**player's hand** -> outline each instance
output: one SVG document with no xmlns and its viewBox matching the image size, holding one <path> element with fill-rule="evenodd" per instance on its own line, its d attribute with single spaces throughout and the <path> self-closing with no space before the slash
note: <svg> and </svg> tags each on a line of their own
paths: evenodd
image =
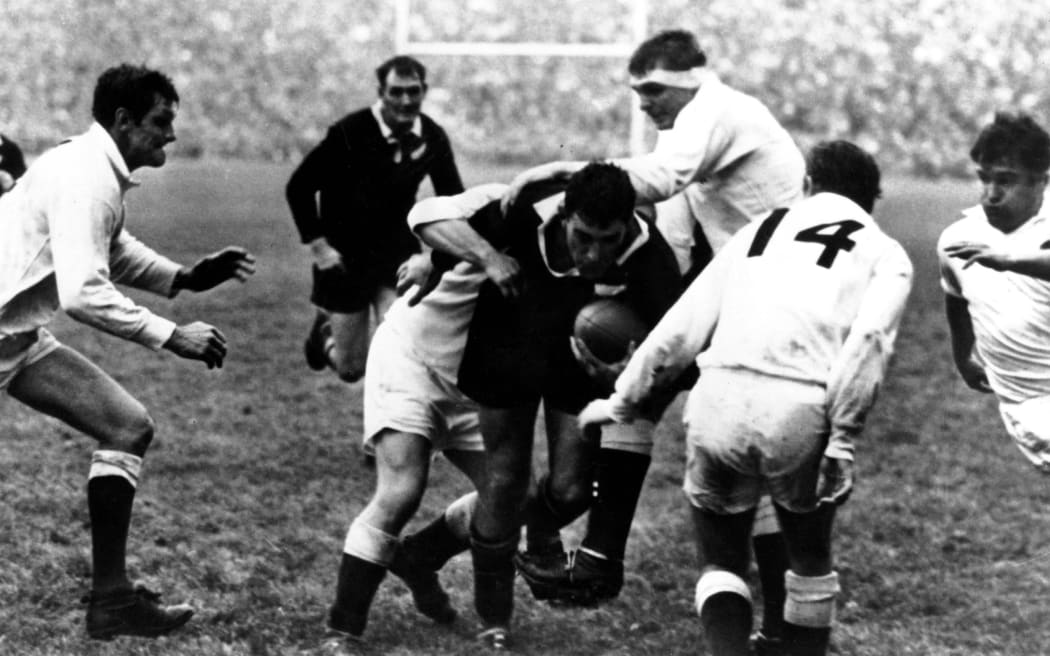
<svg viewBox="0 0 1050 656">
<path fill-rule="evenodd" d="M 588 403 L 580 413 L 577 418 L 578 427 L 586 434 L 594 428 L 613 423 L 615 422 L 609 411 L 610 404 L 608 399 L 597 399 Z"/>
<path fill-rule="evenodd" d="M 852 492 L 854 485 L 854 463 L 850 460 L 824 456 L 821 463 L 817 486 L 818 503 L 823 505 L 828 504 L 838 506 L 846 502 Z"/>
<path fill-rule="evenodd" d="M 399 296 L 403 294 L 414 285 L 423 286 L 428 280 L 433 268 L 429 254 L 416 253 L 412 255 L 398 266 L 395 290 Z"/>
<path fill-rule="evenodd" d="M 314 263 L 319 270 L 325 270 L 343 265 L 342 258 L 339 252 L 330 246 L 325 238 L 319 237 L 308 244 Z"/>
<path fill-rule="evenodd" d="M 524 187 L 532 183 L 566 176 L 565 168 L 558 162 L 552 162 L 547 164 L 536 166 L 526 170 L 515 176 L 504 193 L 500 201 L 501 212 L 505 217 L 509 209 Z"/>
<path fill-rule="evenodd" d="M 182 326 L 177 326 L 169 339 L 163 344 L 164 348 L 183 358 L 202 361 L 211 369 L 217 367 L 221 368 L 227 352 L 227 344 L 225 336 L 216 328 L 208 324 L 199 321 Z"/>
<path fill-rule="evenodd" d="M 587 375 L 607 389 L 611 391 L 617 378 L 623 371 L 637 347 L 635 342 L 630 342 L 625 356 L 620 362 L 608 363 L 596 358 L 583 341 L 574 336 L 570 336 L 570 347 L 576 360 Z"/>
<path fill-rule="evenodd" d="M 977 361 L 972 358 L 956 362 L 956 366 L 961 376 L 968 387 L 982 393 L 991 393 L 992 389 L 989 384 L 985 370 Z"/>
<path fill-rule="evenodd" d="M 208 290 L 230 279 L 236 279 L 243 283 L 255 272 L 255 257 L 240 247 L 229 247 L 201 259 L 191 267 L 181 269 L 177 275 L 173 286 L 177 289 L 186 289 L 196 292 Z"/>
<path fill-rule="evenodd" d="M 513 257 L 494 251 L 484 263 L 483 268 L 488 279 L 494 283 L 504 298 L 518 298 L 522 284 L 520 264 Z"/>
<path fill-rule="evenodd" d="M 1001 250 L 997 250 L 986 244 L 977 242 L 958 242 L 945 247 L 945 253 L 950 257 L 964 260 L 963 270 L 976 263 L 997 271 L 1002 271 L 1007 269 L 1011 261 L 1009 254 Z"/>
</svg>

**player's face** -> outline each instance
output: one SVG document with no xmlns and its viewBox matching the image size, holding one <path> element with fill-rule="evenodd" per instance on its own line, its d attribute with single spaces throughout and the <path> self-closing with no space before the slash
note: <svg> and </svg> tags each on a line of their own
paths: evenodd
<svg viewBox="0 0 1050 656">
<path fill-rule="evenodd" d="M 616 221 L 606 228 L 595 227 L 585 222 L 578 213 L 573 213 L 565 223 L 566 242 L 570 257 L 582 277 L 586 279 L 600 279 L 613 266 L 622 252 L 627 233 L 627 225 Z"/>
<path fill-rule="evenodd" d="M 119 109 L 117 120 L 121 133 L 122 153 L 130 171 L 142 166 L 157 167 L 163 166 L 166 160 L 165 146 L 176 140 L 173 124 L 178 110 L 177 104 L 165 99 L 159 94 L 155 94 L 153 107 L 137 123 L 126 110 L 123 115 Z"/>
<path fill-rule="evenodd" d="M 1022 167 L 1014 159 L 1005 159 L 994 162 L 982 162 L 977 169 L 977 175 L 982 187 L 981 204 L 989 222 L 992 226 L 1005 233 L 1011 232 L 1037 214 L 1041 207 L 1047 182 L 1047 174 L 1030 171 Z"/>
<path fill-rule="evenodd" d="M 407 129 L 414 122 L 421 112 L 421 106 L 428 87 L 415 75 L 405 76 L 400 75 L 394 70 L 390 70 L 383 84 L 379 90 L 379 96 L 381 100 L 381 114 L 385 123 L 392 129 Z"/>
<path fill-rule="evenodd" d="M 632 88 L 638 96 L 641 110 L 647 114 L 653 121 L 658 130 L 670 129 L 682 108 L 695 96 L 697 90 L 669 86 L 653 82 L 647 82 L 633 86 Z"/>
</svg>

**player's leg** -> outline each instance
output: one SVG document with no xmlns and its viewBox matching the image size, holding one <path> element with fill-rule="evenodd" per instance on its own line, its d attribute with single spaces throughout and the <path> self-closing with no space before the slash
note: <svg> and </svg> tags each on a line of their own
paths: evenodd
<svg viewBox="0 0 1050 656">
<path fill-rule="evenodd" d="M 768 496 L 763 496 L 758 508 L 752 533 L 752 545 L 759 577 L 762 596 L 762 617 L 760 627 L 752 638 L 752 648 L 758 656 L 781 654 L 783 623 L 783 610 L 786 594 L 784 585 L 785 575 L 789 568 L 786 545 L 771 501 Z"/>
<path fill-rule="evenodd" d="M 352 382 L 360 379 L 364 372 L 370 335 L 369 322 L 372 301 L 376 287 L 374 276 L 370 272 L 356 268 L 351 271 L 344 265 L 321 270 L 314 266 L 311 301 L 317 309 L 317 315 L 303 348 L 309 366 L 316 370 L 332 367 L 343 381 Z"/>
<path fill-rule="evenodd" d="M 370 310 L 367 308 L 349 313 L 337 312 L 331 313 L 328 319 L 331 333 L 331 340 L 326 346 L 326 354 L 331 365 L 341 380 L 354 383 L 364 375 L 370 337 Z"/>
<path fill-rule="evenodd" d="M 529 482 L 534 425 L 538 404 L 537 399 L 515 407 L 503 408 L 482 407 L 479 416 L 486 456 L 486 473 L 479 489 L 479 497 L 471 527 L 471 549 L 474 568 L 475 607 L 485 627 L 479 637 L 493 646 L 505 646 L 513 607 L 514 554 L 519 540 L 523 508 Z"/>
<path fill-rule="evenodd" d="M 154 425 L 145 408 L 113 379 L 82 355 L 65 346 L 59 346 L 26 367 L 12 380 L 8 390 L 12 397 L 35 409 L 58 419 L 96 439 L 99 447 L 92 455 L 87 491 L 92 538 L 92 588 L 87 618 L 87 631 L 93 638 L 108 639 L 120 634 L 157 636 L 177 628 L 189 620 L 193 610 L 187 606 L 161 606 L 156 595 L 142 588 L 133 588 L 126 572 L 126 546 L 132 508 L 143 457 L 153 436 Z M 72 385 L 77 393 L 69 393 Z"/>
<path fill-rule="evenodd" d="M 371 500 L 351 524 L 346 536 L 338 577 L 335 600 L 329 611 L 329 627 L 350 636 L 360 636 L 364 631 L 371 602 L 398 550 L 398 534 L 417 509 L 425 488 L 429 470 L 430 442 L 421 435 L 387 429 L 372 438 L 376 456 L 376 490 Z"/>
<path fill-rule="evenodd" d="M 554 588 L 548 589 L 541 581 L 530 576 L 534 571 L 541 574 L 549 569 L 561 576 L 566 570 L 566 559 L 560 537 L 560 529 L 578 518 L 589 507 L 592 495 L 594 461 L 598 450 L 599 439 L 597 429 L 588 437 L 577 427 L 576 416 L 552 407 L 545 407 L 545 426 L 547 438 L 549 471 L 536 479 L 536 485 L 531 486 L 525 513 L 527 548 L 517 559 L 517 565 L 537 598 L 550 598 L 558 591 Z"/>
<path fill-rule="evenodd" d="M 696 607 L 710 651 L 715 656 L 747 656 L 749 652 L 749 639 L 752 623 L 752 603 L 749 589 L 745 581 L 749 560 L 749 537 L 754 518 L 754 510 L 731 514 L 720 514 L 693 505 L 692 515 L 702 572 L 696 588 Z"/>
<path fill-rule="evenodd" d="M 831 630 L 834 621 L 836 597 L 839 591 L 838 576 L 833 570 L 831 539 L 835 507 L 824 505 L 809 513 L 795 513 L 776 505 L 776 509 L 784 535 L 791 569 L 785 575 L 786 596 L 783 637 L 784 653 L 793 656 L 822 656 L 827 653 Z"/>
<path fill-rule="evenodd" d="M 418 610 L 438 623 L 450 623 L 457 617 L 447 594 L 441 587 L 438 572 L 450 558 L 470 548 L 470 527 L 477 501 L 477 492 L 472 492 L 456 500 L 437 518 L 415 533 L 404 537 L 390 569 L 409 586 Z M 448 424 L 449 440 L 442 440 L 446 445 L 443 452 L 446 458 L 469 478 L 475 489 L 483 483 L 485 470 L 485 455 L 478 425 L 476 406 L 465 402 L 452 404 L 441 408 Z"/>
</svg>

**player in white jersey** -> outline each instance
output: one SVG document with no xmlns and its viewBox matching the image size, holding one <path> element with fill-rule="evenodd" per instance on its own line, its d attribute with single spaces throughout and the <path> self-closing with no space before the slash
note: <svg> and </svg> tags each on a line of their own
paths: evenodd
<svg viewBox="0 0 1050 656">
<path fill-rule="evenodd" d="M 703 563 L 695 603 L 713 654 L 747 654 L 751 619 L 750 593 L 744 579 L 749 558 L 748 538 L 756 506 L 764 489 L 771 493 L 787 545 L 791 569 L 786 575 L 787 601 L 784 608 L 784 648 L 790 655 L 826 654 L 838 585 L 832 566 L 830 533 L 835 509 L 852 488 L 853 438 L 858 435 L 882 378 L 911 282 L 911 265 L 901 246 L 878 228 L 869 213 L 879 193 L 879 171 L 871 156 L 846 141 L 816 145 L 808 157 L 807 199 L 759 223 L 744 227 L 711 262 L 638 349 L 617 382 L 613 397 L 591 404 L 580 416 L 586 424 L 629 419 L 654 386 L 695 359 L 702 373 L 687 402 L 684 418 L 688 441 L 685 491 L 692 506 Z"/>
<path fill-rule="evenodd" d="M 484 269 L 462 261 L 443 275 L 436 287 L 426 295 L 404 295 L 397 299 L 376 331 L 369 350 L 364 385 L 364 450 L 375 455 L 377 488 L 370 502 L 353 520 L 346 535 L 334 602 L 327 617 L 332 647 L 343 640 L 359 638 L 364 631 L 372 599 L 388 569 L 403 579 L 411 590 L 418 610 L 439 623 L 449 623 L 457 616 L 435 573 L 450 557 L 469 548 L 469 523 L 477 497 L 471 494 L 452 503 L 441 516 L 420 531 L 399 541 L 398 535 L 417 510 L 427 484 L 432 451 L 440 451 L 478 487 L 483 471 L 483 444 L 478 424 L 478 405 L 459 390 L 456 381 L 480 285 L 488 278 Z M 412 228 L 451 218 L 468 217 L 499 198 L 506 185 L 490 184 L 474 187 L 454 196 L 438 196 L 421 201 L 410 211 L 408 222 Z M 411 280 L 402 279 L 397 291 L 405 293 Z"/>
<path fill-rule="evenodd" d="M 229 248 L 183 267 L 134 239 L 125 228 L 124 194 L 139 183 L 130 174 L 140 167 L 162 167 L 166 160 L 165 147 L 175 140 L 174 124 L 180 100 L 170 79 L 158 71 L 126 64 L 107 69 L 99 78 L 94 91 L 91 128 L 43 154 L 0 200 L 0 388 L 22 403 L 61 421 L 99 441 L 88 472 L 87 497 L 92 539 L 92 588 L 88 600 L 86 628 L 90 638 L 108 640 L 118 635 L 160 636 L 185 624 L 194 611 L 186 605 L 162 606 L 158 595 L 131 581 L 126 568 L 126 548 L 133 503 L 145 455 L 154 433 L 153 419 L 137 398 L 78 351 L 59 343 L 45 327 L 60 308 L 80 322 L 155 350 L 166 349 L 180 357 L 204 362 L 210 368 L 221 367 L 227 351 L 226 338 L 214 327 L 199 321 L 181 325 L 154 314 L 119 291 L 118 283 L 173 298 L 181 290 L 204 291 L 233 278 L 243 281 L 254 272 L 254 257 L 239 248 Z"/>
<path fill-rule="evenodd" d="M 1001 415 L 1008 431 L 1026 458 L 1042 472 L 1050 474 L 1050 275 L 1050 208 L 1044 200 L 1050 166 L 1050 135 L 1028 116 L 997 113 L 992 123 L 984 127 L 970 153 L 982 185 L 981 204 L 964 211 L 963 218 L 944 230 L 938 244 L 942 287 L 946 295 L 946 309 L 956 367 L 968 386 L 982 392 L 993 392 L 999 400 Z"/>
<path fill-rule="evenodd" d="M 641 203 L 656 203 L 656 225 L 674 251 L 680 268 L 689 280 L 743 225 L 764 219 L 775 209 L 786 208 L 801 198 L 805 166 L 804 157 L 785 129 L 759 100 L 725 85 L 706 65 L 706 57 L 692 32 L 675 29 L 657 34 L 639 45 L 628 64 L 631 87 L 638 95 L 642 109 L 660 130 L 654 151 L 645 155 L 614 160 L 629 173 Z M 562 578 L 569 595 L 582 598 L 615 596 L 622 581 L 625 543 L 652 449 L 652 426 L 638 423 L 633 427 L 604 434 L 600 456 L 598 493 L 588 521 L 587 533 Z M 777 636 L 780 620 L 775 610 L 783 598 L 782 579 L 786 561 L 772 509 L 766 503 L 756 524 L 754 546 L 766 603 L 762 629 L 766 636 Z M 553 162 L 524 172 L 513 181 L 505 202 L 527 181 L 565 175 L 582 166 L 583 162 Z M 557 581 L 557 568 L 544 567 L 539 557 L 531 568 L 525 559 L 521 570 L 528 580 Z"/>
</svg>

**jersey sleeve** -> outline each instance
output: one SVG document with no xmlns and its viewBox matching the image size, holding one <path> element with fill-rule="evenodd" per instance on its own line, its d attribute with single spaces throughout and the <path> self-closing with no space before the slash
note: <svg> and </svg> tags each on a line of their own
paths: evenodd
<svg viewBox="0 0 1050 656">
<path fill-rule="evenodd" d="M 854 438 L 860 434 L 868 412 L 874 403 L 893 349 L 893 345 L 912 282 L 912 265 L 900 244 L 893 242 L 891 246 L 878 261 L 855 318 L 838 357 L 832 367 L 827 385 L 828 413 L 831 431 L 825 454 L 829 457 L 852 460 L 854 451 Z"/>
<path fill-rule="evenodd" d="M 339 153 L 348 147 L 343 139 L 336 132 L 335 128 L 330 128 L 325 138 L 313 149 L 307 155 L 291 175 L 285 189 L 287 202 L 302 243 L 308 243 L 323 235 L 318 207 L 317 194 L 324 185 L 326 178 L 341 167 L 339 163 Z"/>
<path fill-rule="evenodd" d="M 708 176 L 731 144 L 731 136 L 722 126 L 715 111 L 691 102 L 680 113 L 672 128 L 660 133 L 656 146 L 651 153 L 635 157 L 616 159 L 612 161 L 628 172 L 637 193 L 639 203 L 664 201 L 679 192 L 696 179 Z"/>
<path fill-rule="evenodd" d="M 729 253 L 722 251 L 692 283 L 656 325 L 631 358 L 626 367 L 616 381 L 612 404 L 617 416 L 630 416 L 649 396 L 654 388 L 668 386 L 694 361 L 698 354 L 708 346 L 718 321 L 721 303 L 721 292 L 730 262 Z"/>
</svg>

